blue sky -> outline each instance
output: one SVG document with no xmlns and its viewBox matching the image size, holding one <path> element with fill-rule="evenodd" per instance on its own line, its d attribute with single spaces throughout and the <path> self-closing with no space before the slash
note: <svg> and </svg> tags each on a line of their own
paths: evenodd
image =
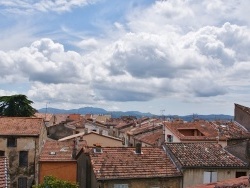
<svg viewBox="0 0 250 188">
<path fill-rule="evenodd" d="M 138 0 L 27 0 L 0 0 L 0 9 L 0 95 L 24 94 L 34 101 L 34 107 L 38 109 L 46 106 L 51 107 L 69 109 L 88 106 L 99 107 L 109 110 L 117 110 L 124 111 L 135 110 L 160 114 L 164 111 L 164 115 L 173 114 L 184 115 L 196 113 L 201 114 L 226 114 L 233 115 L 234 102 L 250 107 L 250 80 L 249 76 L 250 68 L 250 57 L 249 52 L 250 44 L 249 13 L 250 2 L 233 0 L 168 0 L 164 1 Z"/>
</svg>

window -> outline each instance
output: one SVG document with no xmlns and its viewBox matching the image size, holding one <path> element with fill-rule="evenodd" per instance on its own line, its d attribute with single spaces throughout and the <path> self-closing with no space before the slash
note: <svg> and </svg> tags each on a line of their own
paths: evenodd
<svg viewBox="0 0 250 188">
<path fill-rule="evenodd" d="M 27 178 L 25 177 L 22 177 L 18 178 L 18 188 L 27 188 Z"/>
<path fill-rule="evenodd" d="M 114 184 L 114 188 L 128 188 L 128 184 Z"/>
<path fill-rule="evenodd" d="M 5 156 L 5 151 L 1 150 L 0 151 L 0 156 Z"/>
<path fill-rule="evenodd" d="M 167 142 L 173 142 L 173 136 L 171 135 L 167 135 Z"/>
<path fill-rule="evenodd" d="M 20 151 L 19 154 L 19 166 L 22 167 L 28 166 L 28 151 Z"/>
<path fill-rule="evenodd" d="M 204 171 L 204 176 L 203 183 L 207 183 L 216 182 L 217 180 L 217 172 L 209 171 L 205 172 Z"/>
<path fill-rule="evenodd" d="M 238 178 L 242 176 L 247 176 L 247 173 L 245 172 L 236 172 L 236 178 Z"/>
<path fill-rule="evenodd" d="M 14 137 L 8 137 L 7 140 L 7 147 L 16 147 L 17 146 L 16 142 L 17 144 L 16 138 Z"/>
</svg>

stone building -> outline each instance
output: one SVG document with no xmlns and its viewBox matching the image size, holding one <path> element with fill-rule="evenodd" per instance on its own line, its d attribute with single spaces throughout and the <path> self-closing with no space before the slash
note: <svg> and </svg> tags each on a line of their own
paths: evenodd
<svg viewBox="0 0 250 188">
<path fill-rule="evenodd" d="M 42 118 L 13 117 L 0 117 L 0 153 L 8 158 L 9 162 L 9 171 L 11 188 L 17 188 L 30 187 L 38 182 L 38 160 L 41 149 L 46 138 L 47 134 L 44 122 Z"/>
</svg>

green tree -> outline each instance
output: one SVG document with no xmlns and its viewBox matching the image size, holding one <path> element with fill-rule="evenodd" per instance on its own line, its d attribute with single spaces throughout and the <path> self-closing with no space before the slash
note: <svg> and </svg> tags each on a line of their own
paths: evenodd
<svg viewBox="0 0 250 188">
<path fill-rule="evenodd" d="M 19 95 L 5 96 L 0 96 L 0 116 L 19 117 L 29 117 L 33 115 L 38 111 L 31 106 L 31 105 L 33 102 L 33 101 L 26 99 L 28 98 L 24 95 L 18 94 Z"/>
<path fill-rule="evenodd" d="M 68 181 L 61 180 L 52 176 L 45 176 L 44 178 L 44 182 L 41 184 L 37 185 L 33 185 L 32 188 L 77 188 L 80 186 L 76 185 L 78 184 L 72 183 Z"/>
</svg>

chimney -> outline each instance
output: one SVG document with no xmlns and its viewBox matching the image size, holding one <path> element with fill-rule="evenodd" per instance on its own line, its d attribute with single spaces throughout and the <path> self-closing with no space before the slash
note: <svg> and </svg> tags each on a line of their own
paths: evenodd
<svg viewBox="0 0 250 188">
<path fill-rule="evenodd" d="M 141 154 L 141 143 L 137 143 L 136 145 L 136 149 L 135 153 L 137 154 Z"/>
</svg>

